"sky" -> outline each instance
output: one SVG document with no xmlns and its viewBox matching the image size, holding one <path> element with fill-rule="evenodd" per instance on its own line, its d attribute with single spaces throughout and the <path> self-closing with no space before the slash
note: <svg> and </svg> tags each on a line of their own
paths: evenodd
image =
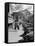
<svg viewBox="0 0 35 46">
<path fill-rule="evenodd" d="M 32 14 L 33 12 L 33 5 L 21 4 L 10 4 L 9 7 L 11 14 L 14 10 L 16 12 L 20 10 L 20 11 L 23 10 L 28 9 Z"/>
</svg>

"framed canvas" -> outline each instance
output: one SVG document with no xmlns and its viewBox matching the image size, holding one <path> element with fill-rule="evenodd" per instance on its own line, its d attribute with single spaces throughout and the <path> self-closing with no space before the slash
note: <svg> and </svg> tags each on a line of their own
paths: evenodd
<svg viewBox="0 0 35 46">
<path fill-rule="evenodd" d="M 34 42 L 34 4 L 28 3 L 18 3 L 14 2 L 16 3 L 12 2 L 6 2 L 5 5 L 5 43 L 19 43 L 30 42 Z"/>
</svg>

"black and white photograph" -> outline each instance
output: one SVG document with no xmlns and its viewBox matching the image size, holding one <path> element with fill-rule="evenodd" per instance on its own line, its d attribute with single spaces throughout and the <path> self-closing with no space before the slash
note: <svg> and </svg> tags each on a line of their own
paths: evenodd
<svg viewBox="0 0 35 46">
<path fill-rule="evenodd" d="M 8 11 L 9 9 L 8 14 L 8 43 L 19 43 L 30 42 L 34 42 L 34 15 L 33 11 L 34 13 L 33 4 L 29 4 L 19 3 L 9 3 Z M 7 6 L 8 6 L 8 5 L 7 4 Z"/>
</svg>

